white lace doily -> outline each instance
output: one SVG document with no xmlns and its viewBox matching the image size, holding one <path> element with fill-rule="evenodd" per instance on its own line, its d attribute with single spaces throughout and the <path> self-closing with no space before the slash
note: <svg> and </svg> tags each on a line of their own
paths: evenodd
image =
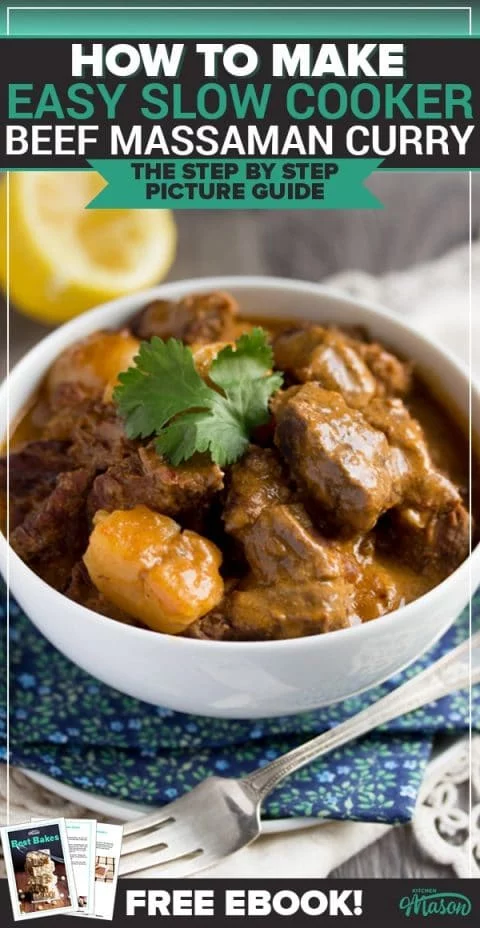
<svg viewBox="0 0 480 928">
<path fill-rule="evenodd" d="M 457 744 L 438 758 L 431 767 L 422 784 L 412 825 L 415 836 L 422 849 L 439 863 L 452 866 L 458 876 L 463 878 L 480 877 L 480 735 L 472 738 L 471 747 L 468 738 L 461 739 Z"/>
</svg>

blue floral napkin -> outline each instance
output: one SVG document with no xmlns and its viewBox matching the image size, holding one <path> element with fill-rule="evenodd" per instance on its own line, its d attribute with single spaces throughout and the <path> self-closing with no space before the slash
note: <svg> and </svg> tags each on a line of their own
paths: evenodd
<svg viewBox="0 0 480 928">
<path fill-rule="evenodd" d="M 150 706 L 107 687 L 70 662 L 47 641 L 13 602 L 11 608 L 10 677 L 10 735 L 11 763 L 44 773 L 68 784 L 112 797 L 155 804 L 166 804 L 210 775 L 239 776 L 263 765 L 312 736 L 327 729 L 371 703 L 463 640 L 468 632 L 468 616 L 465 612 L 434 648 L 416 664 L 378 688 L 328 708 L 295 716 L 249 722 L 197 717 Z M 458 693 L 392 722 L 377 733 L 350 744 L 289 777 L 265 803 L 264 814 L 269 819 L 298 816 L 397 823 L 410 819 L 435 733 L 461 731 L 468 728 L 469 704 L 467 693 Z M 0 722 L 1 758 L 6 759 L 5 735 L 6 703 L 3 699 Z M 480 686 L 473 692 L 473 725 L 480 729 Z M 475 597 L 473 614 L 475 624 L 480 626 L 480 594 Z M 2 667 L 2 694 L 6 693 L 6 665 Z"/>
</svg>

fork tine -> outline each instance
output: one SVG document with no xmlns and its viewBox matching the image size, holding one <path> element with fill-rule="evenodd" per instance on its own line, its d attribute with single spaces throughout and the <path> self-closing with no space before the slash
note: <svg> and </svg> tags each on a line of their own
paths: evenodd
<svg viewBox="0 0 480 928">
<path fill-rule="evenodd" d="M 125 856 L 135 852 L 147 849 L 153 846 L 168 845 L 171 831 L 171 827 L 168 827 L 168 822 L 172 825 L 176 824 L 176 820 L 170 819 L 158 828 L 151 830 L 146 830 L 127 837 L 122 843 L 121 856 Z"/>
<path fill-rule="evenodd" d="M 203 849 L 193 847 L 189 848 L 182 842 L 175 842 L 170 845 L 155 845 L 146 851 L 142 851 L 132 854 L 122 854 L 119 870 L 119 876 L 125 876 L 132 875 L 151 868 L 172 863 L 176 860 L 194 855 L 203 853 Z"/>
<path fill-rule="evenodd" d="M 189 855 L 172 859 L 166 862 L 161 866 L 151 867 L 128 874 L 128 878 L 155 879 L 189 877 L 210 866 L 216 862 L 219 858 L 214 858 L 209 855 L 203 854 L 192 857 Z"/>
<path fill-rule="evenodd" d="M 147 815 L 141 816 L 125 824 L 123 828 L 123 836 L 126 837 L 144 831 L 148 828 L 159 826 L 167 822 L 172 816 L 172 811 L 178 803 L 175 801 Z"/>
</svg>

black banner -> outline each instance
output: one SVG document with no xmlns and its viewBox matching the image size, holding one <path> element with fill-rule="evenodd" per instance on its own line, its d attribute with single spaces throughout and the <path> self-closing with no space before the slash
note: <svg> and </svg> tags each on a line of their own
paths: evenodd
<svg viewBox="0 0 480 928">
<path fill-rule="evenodd" d="M 267 130 L 274 121 L 281 139 L 293 124 L 306 136 L 310 125 L 321 131 L 327 121 L 332 127 L 333 152 L 308 152 L 308 157 L 384 157 L 382 168 L 463 169 L 480 167 L 480 138 L 476 120 L 480 90 L 479 39 L 410 39 L 403 41 L 405 70 L 402 77 L 377 76 L 340 77 L 327 73 L 320 78 L 304 76 L 272 77 L 272 40 L 242 40 L 258 53 L 259 66 L 250 77 L 233 77 L 220 65 L 214 77 L 205 76 L 203 57 L 195 52 L 195 40 L 168 40 L 183 42 L 185 51 L 176 77 L 147 77 L 143 66 L 132 76 L 93 75 L 88 66 L 80 76 L 72 77 L 72 39 L 1 39 L 2 93 L 0 103 L 0 169 L 31 168 L 43 169 L 85 167 L 88 159 L 111 158 L 111 125 L 117 123 L 125 139 L 136 125 L 141 139 L 146 141 L 156 123 L 168 139 L 174 128 L 184 124 L 194 133 L 207 123 L 215 127 L 220 138 L 232 123 L 237 123 L 240 138 L 246 143 L 248 124 Z M 235 105 L 249 83 L 259 95 L 268 92 L 268 107 L 262 120 L 248 104 L 242 117 Z M 27 149 L 6 155 L 7 126 L 24 126 Z M 78 149 L 80 131 L 94 125 L 83 155 L 64 153 Z M 166 157 L 158 150 L 148 153 L 129 150 L 118 157 Z M 32 155 L 32 133 L 36 126 L 45 129 L 37 143 L 38 155 Z M 286 110 L 286 96 L 292 83 L 300 85 L 290 100 L 297 116 Z M 195 152 L 193 157 L 242 157 L 232 149 L 228 154 Z M 121 83 L 124 87 L 109 113 L 105 95 L 112 95 Z M 335 41 L 339 55 L 347 59 L 347 39 Z M 346 132 L 354 126 L 363 127 L 354 133 L 350 148 L 345 144 Z M 312 63 L 322 43 L 314 41 L 310 43 Z M 471 127 L 462 155 L 462 144 L 457 137 Z M 92 39 L 79 40 L 87 53 L 92 48 Z M 116 40 L 102 41 L 104 56 Z M 62 154 L 54 147 L 63 131 Z M 10 93 L 10 117 L 8 85 L 23 85 Z M 54 96 L 45 91 L 45 84 L 54 86 Z M 130 44 L 149 43 L 148 37 Z M 265 157 L 283 157 L 267 151 Z M 78 85 L 72 97 L 71 84 Z M 375 51 L 369 60 L 375 65 Z M 243 157 L 259 157 L 246 153 Z"/>
<path fill-rule="evenodd" d="M 380 879 L 358 880 L 291 880 L 250 881 L 238 880 L 140 880 L 119 880 L 113 926 L 128 924 L 134 918 L 139 928 L 151 926 L 153 917 L 171 918 L 181 925 L 191 924 L 194 918 L 212 921 L 215 926 L 235 925 L 244 918 L 266 926 L 291 923 L 304 928 L 324 919 L 341 921 L 354 918 L 354 924 L 371 926 L 381 924 L 393 928 L 405 928 L 409 925 L 430 925 L 434 928 L 472 928 L 480 923 L 480 881 L 456 880 L 384 880 Z M 0 908 L 5 928 L 13 927 L 6 879 L 0 882 Z M 49 916 L 49 928 L 63 928 L 66 916 Z M 84 918 L 90 925 L 94 920 Z"/>
</svg>

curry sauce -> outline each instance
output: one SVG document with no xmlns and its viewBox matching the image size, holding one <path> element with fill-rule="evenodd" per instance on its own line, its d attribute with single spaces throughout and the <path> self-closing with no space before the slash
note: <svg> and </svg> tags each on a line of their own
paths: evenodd
<svg viewBox="0 0 480 928">
<path fill-rule="evenodd" d="M 424 594 L 444 579 L 467 557 L 472 526 L 468 511 L 469 449 L 465 429 L 407 358 L 401 359 L 362 330 L 283 319 L 243 318 L 235 301 L 226 293 L 192 295 L 175 304 L 159 300 L 147 306 L 118 332 L 96 333 L 63 351 L 13 432 L 10 448 L 10 538 L 13 548 L 41 577 L 67 596 L 110 618 L 164 632 L 208 639 L 261 640 L 317 634 L 375 620 Z M 205 452 L 175 466 L 156 452 L 152 438 L 130 439 L 112 396 L 118 373 L 131 365 L 141 340 L 177 338 L 190 348 L 198 373 L 208 383 L 210 365 L 221 349 L 259 325 L 268 333 L 275 369 L 283 373 L 283 386 L 271 399 L 269 420 L 251 434 L 248 449 L 233 465 L 221 468 Z"/>
</svg>

